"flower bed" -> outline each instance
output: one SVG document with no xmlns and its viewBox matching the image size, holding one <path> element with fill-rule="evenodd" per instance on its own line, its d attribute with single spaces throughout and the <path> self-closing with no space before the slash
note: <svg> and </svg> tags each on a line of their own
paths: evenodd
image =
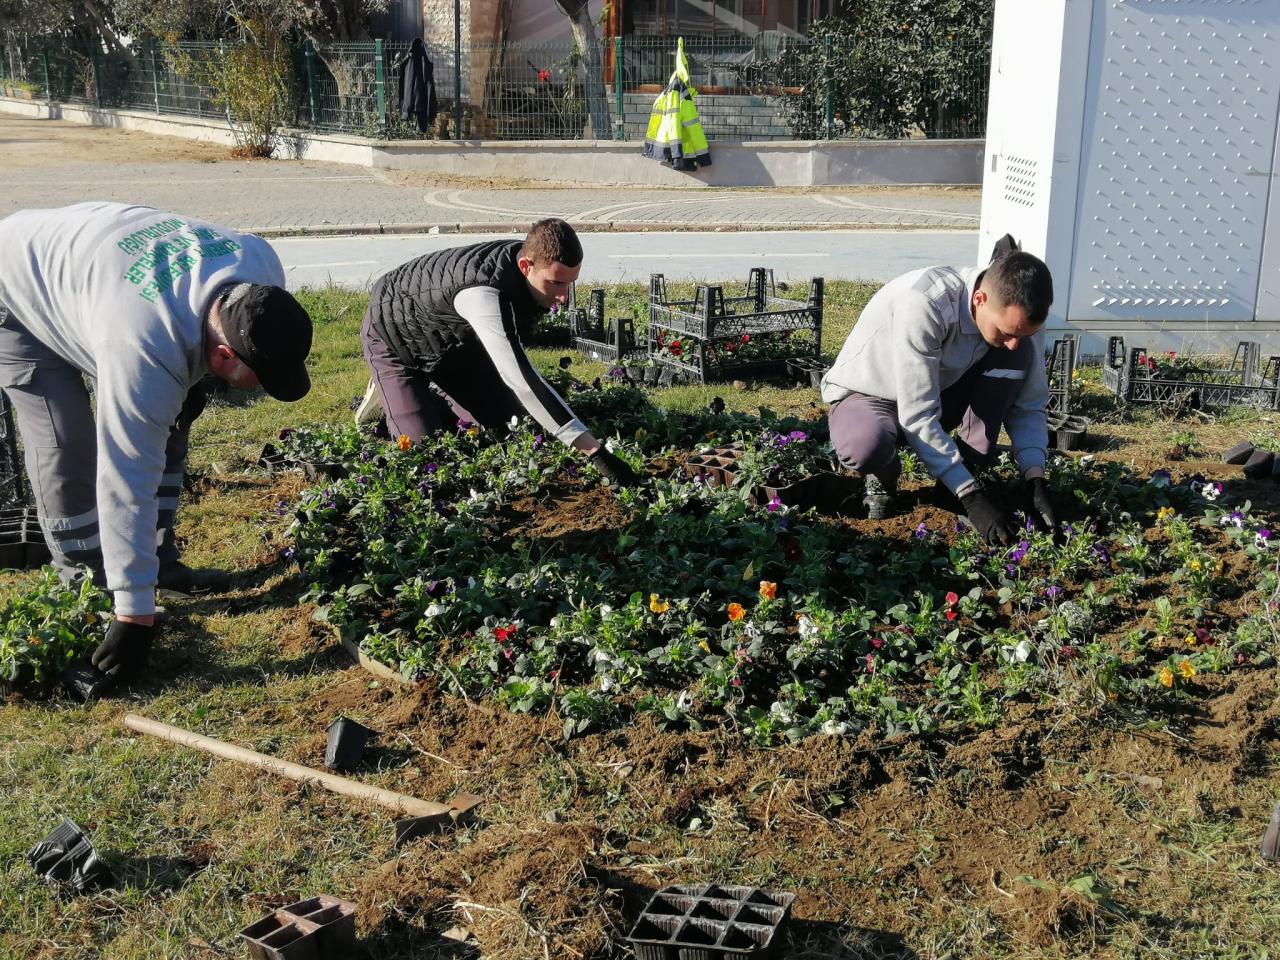
<svg viewBox="0 0 1280 960">
<path fill-rule="evenodd" d="M 101 641 L 103 625 L 112 608 L 108 596 L 87 580 L 76 588 L 63 586 L 52 567 L 45 567 L 31 586 L 0 605 L 0 680 L 12 685 L 39 684 L 46 682 L 77 659 L 87 654 Z"/>
<path fill-rule="evenodd" d="M 574 455 L 526 428 L 497 439 L 466 428 L 419 445 L 386 446 L 370 460 L 351 462 L 349 476 L 304 493 L 290 530 L 317 614 L 374 659 L 397 667 L 405 678 L 433 677 L 447 693 L 494 699 L 517 711 L 556 711 L 569 735 L 619 724 L 640 713 L 676 725 L 732 724 L 760 744 L 818 734 L 925 732 L 959 724 L 991 725 L 1011 700 L 1050 697 L 1108 707 L 1162 711 L 1195 694 L 1198 678 L 1270 658 L 1280 595 L 1269 523 L 1203 480 L 1135 477 L 1117 464 L 1056 460 L 1050 478 L 1068 521 L 1059 540 L 1032 530 L 1012 549 L 988 549 L 965 527 L 938 519 L 902 536 L 884 536 L 768 502 L 755 506 L 741 488 L 665 478 L 674 449 L 710 437 L 765 458 L 765 437 L 791 434 L 742 416 L 666 416 L 628 387 L 578 390 L 574 409 L 620 426 L 617 453 L 656 474 L 644 488 L 614 494 Z M 1007 463 L 998 480 L 1018 486 Z"/>
</svg>

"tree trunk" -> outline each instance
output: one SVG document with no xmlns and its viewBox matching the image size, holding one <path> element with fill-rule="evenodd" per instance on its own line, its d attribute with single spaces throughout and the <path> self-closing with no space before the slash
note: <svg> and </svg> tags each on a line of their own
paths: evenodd
<svg viewBox="0 0 1280 960">
<path fill-rule="evenodd" d="M 602 60 L 593 22 L 591 18 L 586 0 L 555 0 L 557 7 L 569 18 L 571 31 L 583 61 L 585 72 L 584 88 L 587 104 L 590 128 L 593 138 L 598 140 L 611 139 L 611 117 L 604 88 Z"/>
</svg>

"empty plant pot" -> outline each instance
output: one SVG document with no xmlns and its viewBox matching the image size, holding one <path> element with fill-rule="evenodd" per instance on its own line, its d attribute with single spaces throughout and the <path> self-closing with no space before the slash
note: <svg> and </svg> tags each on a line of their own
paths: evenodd
<svg viewBox="0 0 1280 960">
<path fill-rule="evenodd" d="M 1226 464 L 1239 465 L 1245 463 L 1253 453 L 1255 448 L 1253 444 L 1246 441 L 1241 441 L 1223 453 L 1222 459 Z"/>
<path fill-rule="evenodd" d="M 329 768 L 345 771 L 352 770 L 358 765 L 368 740 L 372 732 L 355 721 L 341 716 L 331 722 L 327 729 L 327 744 L 324 764 Z"/>
<path fill-rule="evenodd" d="M 42 841 L 31 848 L 25 856 L 38 875 L 53 885 L 66 885 L 79 892 L 110 883 L 114 879 L 110 869 L 100 861 L 88 837 L 82 829 L 66 818 Z"/>
<path fill-rule="evenodd" d="M 1243 471 L 1245 476 L 1250 479 L 1258 479 L 1269 478 L 1272 472 L 1275 456 L 1273 452 L 1262 450 L 1255 450 L 1244 464 Z"/>
<path fill-rule="evenodd" d="M 68 691 L 86 703 L 92 702 L 109 694 L 116 684 L 116 680 L 102 672 L 87 661 L 78 661 L 61 672 L 59 679 Z"/>
</svg>

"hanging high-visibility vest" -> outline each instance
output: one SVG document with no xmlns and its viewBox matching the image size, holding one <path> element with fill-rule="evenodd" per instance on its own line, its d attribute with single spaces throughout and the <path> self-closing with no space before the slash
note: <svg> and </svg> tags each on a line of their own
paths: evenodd
<svg viewBox="0 0 1280 960">
<path fill-rule="evenodd" d="M 644 155 L 680 170 L 691 171 L 700 166 L 708 166 L 712 162 L 708 144 L 694 101 L 696 90 L 691 86 L 689 69 L 683 46 L 683 38 L 679 38 L 676 56 L 676 67 L 665 89 L 655 101 L 650 117 L 643 151 Z"/>
</svg>

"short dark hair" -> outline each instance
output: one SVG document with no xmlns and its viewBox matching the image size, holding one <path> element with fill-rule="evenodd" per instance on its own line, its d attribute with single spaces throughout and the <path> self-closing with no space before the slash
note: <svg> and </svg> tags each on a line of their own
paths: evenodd
<svg viewBox="0 0 1280 960">
<path fill-rule="evenodd" d="M 996 259 L 986 270 L 980 286 L 1002 306 L 1015 305 L 1025 309 L 1029 323 L 1037 325 L 1044 323 L 1053 300 L 1053 285 L 1050 272 L 1046 264 L 1033 254 L 1023 251 L 1014 251 Z"/>
<path fill-rule="evenodd" d="M 568 267 L 577 267 L 583 261 L 583 251 L 577 235 L 572 226 L 562 219 L 548 218 L 534 223 L 527 235 L 521 249 L 521 256 L 536 264 L 556 262 Z"/>
</svg>

